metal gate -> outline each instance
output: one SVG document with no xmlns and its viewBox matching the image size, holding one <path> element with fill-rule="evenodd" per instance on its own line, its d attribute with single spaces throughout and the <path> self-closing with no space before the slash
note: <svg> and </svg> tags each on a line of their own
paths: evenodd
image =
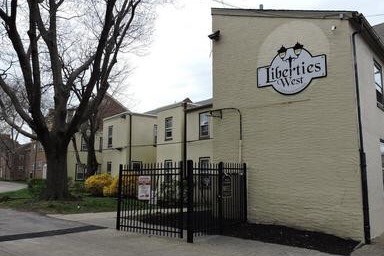
<svg viewBox="0 0 384 256">
<path fill-rule="evenodd" d="M 118 203 L 116 229 L 150 234 L 171 236 L 183 238 L 186 232 L 188 242 L 193 242 L 193 235 L 220 234 L 225 228 L 247 221 L 246 186 L 246 164 L 233 164 L 223 163 L 202 165 L 187 161 L 185 167 L 183 163 L 151 164 L 145 164 L 131 168 L 120 166 L 119 175 Z"/>
</svg>

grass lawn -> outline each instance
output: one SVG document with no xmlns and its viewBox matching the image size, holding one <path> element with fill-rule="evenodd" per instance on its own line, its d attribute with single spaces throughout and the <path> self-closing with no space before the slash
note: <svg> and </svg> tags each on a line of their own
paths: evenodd
<svg viewBox="0 0 384 256">
<path fill-rule="evenodd" d="M 41 213 L 46 214 L 56 214 L 54 213 L 63 214 L 79 213 L 92 212 L 99 212 L 116 211 L 117 206 L 117 202 L 116 198 L 108 197 L 95 197 L 84 194 L 81 195 L 80 199 L 69 201 L 41 201 L 33 198 L 29 192 L 27 188 L 16 191 L 3 193 L 0 193 L 0 208 L 8 208 L 25 211 L 32 211 Z"/>
</svg>

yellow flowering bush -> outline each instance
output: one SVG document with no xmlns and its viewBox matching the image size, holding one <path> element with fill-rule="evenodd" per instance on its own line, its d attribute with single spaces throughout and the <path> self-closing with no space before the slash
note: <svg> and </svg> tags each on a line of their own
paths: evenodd
<svg viewBox="0 0 384 256">
<path fill-rule="evenodd" d="M 118 189 L 118 177 L 114 177 L 110 185 L 103 188 L 103 195 L 109 197 L 113 197 L 117 195 Z"/>
<path fill-rule="evenodd" d="M 86 180 L 84 184 L 85 188 L 85 190 L 95 196 L 102 196 L 104 187 L 108 187 L 110 186 L 112 182 L 112 176 L 106 173 L 102 173 L 104 174 L 98 174 L 91 176 L 88 178 Z"/>
<path fill-rule="evenodd" d="M 135 176 L 123 176 L 122 182 L 123 182 L 122 186 L 123 189 L 122 194 L 125 196 L 132 197 L 136 197 L 137 193 L 137 177 Z M 118 177 L 114 177 L 110 185 L 103 188 L 103 195 L 106 196 L 113 197 L 117 195 L 118 189 Z"/>
</svg>

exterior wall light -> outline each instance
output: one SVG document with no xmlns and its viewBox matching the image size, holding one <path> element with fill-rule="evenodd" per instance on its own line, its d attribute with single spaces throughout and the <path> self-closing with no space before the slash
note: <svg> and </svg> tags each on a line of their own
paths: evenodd
<svg viewBox="0 0 384 256">
<path fill-rule="evenodd" d="M 298 42 L 294 45 L 293 49 L 296 56 L 299 56 L 301 54 L 303 47 L 303 45 Z"/>
<path fill-rule="evenodd" d="M 208 34 L 209 39 L 213 40 L 214 41 L 218 41 L 220 38 L 220 30 L 216 30 L 215 32 L 209 35 Z"/>
<path fill-rule="evenodd" d="M 279 55 L 280 58 L 283 59 L 284 59 L 284 58 L 286 55 L 287 50 L 284 46 L 280 46 L 282 47 L 277 51 Z"/>
</svg>

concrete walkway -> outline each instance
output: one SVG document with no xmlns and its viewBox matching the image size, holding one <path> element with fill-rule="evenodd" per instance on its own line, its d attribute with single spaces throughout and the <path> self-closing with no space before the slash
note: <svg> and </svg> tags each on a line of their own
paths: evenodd
<svg viewBox="0 0 384 256">
<path fill-rule="evenodd" d="M 203 255 L 222 256 L 238 255 L 273 256 L 330 256 L 330 254 L 299 248 L 222 236 L 203 236 L 195 238 L 195 244 L 187 244 L 185 239 L 162 237 L 114 230 L 116 217 L 115 212 L 105 213 L 95 213 L 64 215 L 54 215 L 46 216 L 30 213 L 17 212 L 10 210 L 0 209 L 0 242 L 3 234 L 15 233 L 16 227 L 26 233 L 38 230 L 67 230 L 73 228 L 95 227 L 96 225 L 108 228 L 81 232 L 77 231 L 65 233 L 53 234 L 40 237 L 4 240 L 0 244 L 0 256 L 65 256 L 72 255 L 91 256 L 98 255 L 119 256 L 124 255 L 160 256 L 164 255 L 173 256 L 199 256 Z M 376 240 L 373 245 L 365 246 L 354 252 L 352 256 L 384 256 L 384 241 Z"/>
<path fill-rule="evenodd" d="M 0 181 L 0 193 L 14 191 L 22 189 L 27 187 L 27 185 L 25 184 L 12 182 Z"/>
<path fill-rule="evenodd" d="M 68 229 L 68 227 L 84 227 L 95 225 L 101 225 L 110 228 L 80 232 L 76 232 L 38 237 L 17 239 L 0 242 L 0 256 L 66 256 L 71 255 L 92 256 L 96 255 L 121 256 L 141 255 L 146 256 L 160 256 L 164 255 L 175 256 L 199 256 L 204 255 L 221 256 L 240 255 L 275 256 L 330 256 L 328 254 L 306 249 L 285 246 L 221 236 L 207 236 L 197 237 L 194 244 L 189 244 L 184 240 L 177 238 L 160 237 L 133 233 L 115 230 L 115 213 L 78 214 L 66 215 L 43 216 L 31 213 L 16 212 L 11 210 L 0 209 L 0 230 L 7 230 L 3 233 L 16 233 L 12 228 L 17 222 L 20 229 L 27 233 L 42 230 Z M 1 216 L 9 216 L 2 219 Z"/>
<path fill-rule="evenodd" d="M 366 245 L 360 248 L 352 253 L 351 256 L 383 256 L 384 254 L 384 234 L 381 235 L 381 236 L 375 239 L 374 238 L 372 242 L 370 245 Z"/>
</svg>

